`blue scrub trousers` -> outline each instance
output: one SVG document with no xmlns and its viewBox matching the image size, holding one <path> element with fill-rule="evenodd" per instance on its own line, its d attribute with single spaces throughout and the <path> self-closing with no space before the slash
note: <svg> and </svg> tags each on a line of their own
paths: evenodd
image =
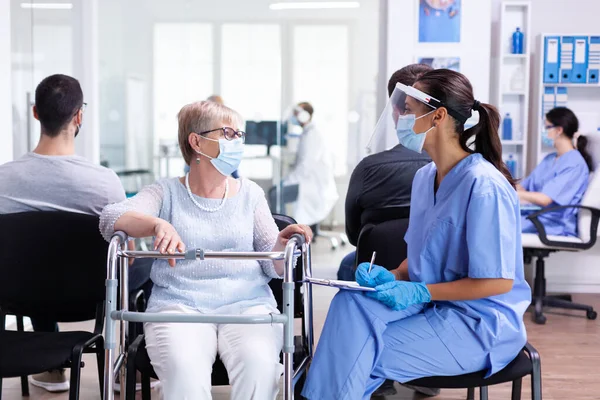
<svg viewBox="0 0 600 400">
<path fill-rule="evenodd" d="M 395 311 L 375 300 L 367 297 L 361 292 L 346 291 L 341 290 L 332 301 L 315 356 L 309 371 L 302 395 L 310 400 L 368 400 L 373 393 L 387 378 L 402 383 L 425 376 L 456 375 L 473 372 L 486 368 L 487 354 L 477 350 L 478 345 L 473 348 L 473 362 L 470 366 L 470 370 L 466 370 L 459 364 L 436 334 L 424 314 L 424 305 L 416 305 L 401 311 Z"/>
</svg>

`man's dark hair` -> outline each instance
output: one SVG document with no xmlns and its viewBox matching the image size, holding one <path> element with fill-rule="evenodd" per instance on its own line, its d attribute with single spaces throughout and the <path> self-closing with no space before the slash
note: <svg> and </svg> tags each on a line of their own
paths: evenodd
<svg viewBox="0 0 600 400">
<path fill-rule="evenodd" d="M 73 117 L 83 105 L 83 94 L 79 83 L 76 79 L 65 75 L 57 74 L 48 77 L 41 81 L 36 89 L 35 96 L 35 105 L 38 117 L 42 127 L 42 132 L 51 137 L 56 137 L 64 127 Z"/>
<path fill-rule="evenodd" d="M 412 86 L 416 81 L 419 78 L 424 74 L 434 69 L 426 64 L 411 64 L 395 72 L 391 77 L 388 83 L 388 93 L 390 97 L 395 89 L 397 83 L 401 83 L 408 86 Z"/>
</svg>

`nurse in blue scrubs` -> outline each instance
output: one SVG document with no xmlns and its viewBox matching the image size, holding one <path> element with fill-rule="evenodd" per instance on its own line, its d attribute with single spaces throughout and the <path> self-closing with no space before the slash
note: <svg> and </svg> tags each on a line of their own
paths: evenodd
<svg viewBox="0 0 600 400">
<path fill-rule="evenodd" d="M 586 151 L 587 139 L 581 135 L 576 136 L 579 128 L 578 120 L 574 113 L 568 108 L 560 107 L 547 112 L 545 126 L 548 138 L 552 142 L 556 151 L 546 156 L 530 175 L 517 188 L 519 197 L 524 204 L 531 204 L 542 207 L 553 207 L 580 203 L 588 185 L 589 172 L 593 169 L 591 156 Z M 577 209 L 569 208 L 563 210 L 545 213 L 538 217 L 544 226 L 547 235 L 577 236 Z M 522 231 L 528 233 L 537 233 L 535 226 L 525 217 L 535 211 L 523 211 L 522 226 Z"/>
<path fill-rule="evenodd" d="M 530 289 L 524 278 L 519 203 L 514 181 L 503 162 L 498 129 L 500 116 L 493 106 L 475 101 L 471 84 L 465 76 L 457 72 L 441 69 L 426 73 L 410 88 L 399 83 L 377 126 L 392 123 L 401 144 L 415 151 L 426 150 L 434 161 L 416 173 L 411 196 L 422 200 L 411 204 L 410 226 L 405 238 L 408 245 L 408 257 L 396 270 L 390 271 L 375 265 L 369 273 L 368 264 L 360 264 L 355 277 L 361 285 L 375 288 L 374 292 L 340 291 L 333 299 L 302 394 L 309 399 L 369 399 L 374 390 L 387 378 L 403 383 L 422 377 L 437 375 L 456 375 L 485 370 L 489 376 L 501 370 L 516 357 L 527 341 L 523 315 L 531 301 Z M 479 124 L 465 131 L 465 123 L 473 111 L 479 112 Z M 406 115 L 398 115 L 399 101 L 405 102 Z M 474 151 L 467 145 L 474 141 Z"/>
</svg>

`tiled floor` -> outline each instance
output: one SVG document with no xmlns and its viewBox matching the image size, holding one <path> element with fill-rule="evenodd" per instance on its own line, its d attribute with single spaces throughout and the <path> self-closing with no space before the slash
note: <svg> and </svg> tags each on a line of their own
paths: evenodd
<svg viewBox="0 0 600 400">
<path fill-rule="evenodd" d="M 548 313 L 548 322 L 544 327 L 532 324 L 528 313 L 526 319 L 530 342 L 538 348 L 542 357 L 544 393 L 544 400 L 583 400 L 600 399 L 600 348 L 599 344 L 600 332 L 600 325 L 598 321 L 589 321 L 584 318 Z M 330 251 L 325 242 L 317 243 L 313 249 L 314 275 L 319 277 L 334 278 L 340 260 L 350 249 Z M 98 388 L 95 362 L 92 356 L 84 356 L 85 366 L 82 376 L 81 400 L 95 400 L 100 399 Z M 319 337 L 330 301 L 335 292 L 333 289 L 315 286 L 314 291 L 315 319 L 315 335 Z M 4 379 L 2 399 L 7 400 L 21 399 L 19 379 Z M 34 387 L 30 387 L 30 400 L 61 400 L 69 398 L 67 394 L 50 394 Z M 510 399 L 510 384 L 490 388 L 490 399 Z M 440 396 L 434 399 L 447 400 L 466 399 L 466 390 L 443 390 Z M 387 397 L 388 400 L 405 400 L 422 398 L 411 391 L 398 385 L 398 395 Z M 576 300 L 590 304 L 600 309 L 600 295 L 576 295 Z M 213 389 L 213 399 L 218 400 L 225 400 L 229 398 L 229 387 L 221 387 Z M 90 329 L 91 323 L 84 324 L 62 324 L 61 330 Z M 523 400 L 529 397 L 529 380 L 525 380 L 523 387 Z M 159 399 L 159 392 L 153 391 L 153 399 Z"/>
</svg>

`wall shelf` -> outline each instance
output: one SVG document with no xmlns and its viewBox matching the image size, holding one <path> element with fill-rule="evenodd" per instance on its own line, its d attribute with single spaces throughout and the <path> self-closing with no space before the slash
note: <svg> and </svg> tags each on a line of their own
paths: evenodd
<svg viewBox="0 0 600 400">
<path fill-rule="evenodd" d="M 561 41 L 563 37 L 590 37 L 599 35 L 564 33 L 541 33 L 537 39 L 537 54 L 541 54 L 535 66 L 537 71 L 534 90 L 533 107 L 535 117 L 532 122 L 529 137 L 529 160 L 528 171 L 532 170 L 541 162 L 544 157 L 556 149 L 543 144 L 544 125 L 545 115 L 549 110 L 555 107 L 567 107 L 575 113 L 579 121 L 579 132 L 584 135 L 596 134 L 600 126 L 600 83 L 557 83 L 545 82 L 544 56 L 546 43 L 548 38 L 557 38 Z M 591 51 L 589 41 L 586 46 L 587 57 Z M 561 67 L 559 62 L 559 72 Z"/>
<path fill-rule="evenodd" d="M 529 58 L 529 54 L 515 54 L 507 53 L 509 54 L 505 54 L 502 56 L 506 59 L 521 59 L 525 60 Z"/>
<path fill-rule="evenodd" d="M 498 27 L 495 33 L 500 39 L 498 48 L 495 53 L 496 67 L 494 94 L 493 98 L 502 118 L 499 134 L 501 139 L 504 137 L 503 124 L 506 114 L 510 114 L 512 121 L 512 140 L 501 140 L 503 148 L 503 159 L 506 163 L 511 157 L 516 163 L 515 178 L 521 178 L 525 176 L 527 161 L 527 140 L 530 88 L 531 37 L 531 1 L 524 1 L 504 0 L 501 4 L 500 17 Z M 512 35 L 519 27 L 524 35 L 523 54 L 512 54 Z"/>
</svg>

